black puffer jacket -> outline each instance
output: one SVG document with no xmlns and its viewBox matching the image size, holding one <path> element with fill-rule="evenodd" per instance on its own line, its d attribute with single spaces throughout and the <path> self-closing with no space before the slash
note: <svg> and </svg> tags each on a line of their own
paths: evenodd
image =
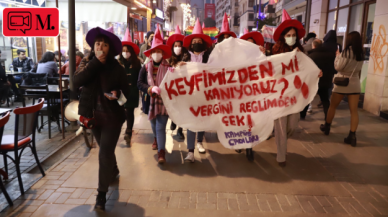
<svg viewBox="0 0 388 217">
<path fill-rule="evenodd" d="M 332 81 L 333 77 L 336 72 L 336 71 L 334 67 L 334 61 L 336 57 L 336 55 L 329 51 L 325 48 L 324 47 L 320 47 L 315 49 L 311 50 L 309 56 L 323 73 L 323 75 L 319 80 L 319 87 L 322 88 L 331 88 L 332 86 Z"/>
<path fill-rule="evenodd" d="M 73 80 L 76 89 L 82 88 L 79 106 L 79 114 L 85 117 L 90 118 L 94 116 L 94 110 L 99 111 L 100 114 L 105 114 L 106 117 L 114 117 L 116 120 L 124 122 L 125 118 L 125 114 L 124 107 L 119 105 L 116 100 L 108 100 L 104 95 L 104 93 L 109 93 L 114 90 L 116 90 L 119 98 L 121 91 L 122 91 L 128 100 L 130 91 L 125 71 L 123 67 L 115 60 L 111 60 L 104 64 L 94 57 L 89 62 L 89 58 L 84 58 L 76 71 Z M 105 118 L 102 122 L 109 121 L 109 118 Z"/>
<path fill-rule="evenodd" d="M 323 47 L 326 48 L 327 51 L 332 52 L 335 54 L 338 48 L 337 47 L 337 40 L 336 31 L 334 30 L 330 30 L 325 36 L 323 39 Z"/>
<path fill-rule="evenodd" d="M 18 72 L 18 67 L 22 67 L 23 68 L 22 71 L 25 72 L 30 72 L 34 69 L 35 65 L 33 60 L 32 59 L 28 57 L 20 62 L 19 57 L 15 57 L 17 58 L 14 58 L 12 63 L 14 71 L 17 72 Z"/>
</svg>

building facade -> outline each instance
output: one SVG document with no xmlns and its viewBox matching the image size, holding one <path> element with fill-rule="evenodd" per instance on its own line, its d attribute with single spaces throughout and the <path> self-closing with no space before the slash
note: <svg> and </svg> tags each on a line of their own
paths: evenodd
<svg viewBox="0 0 388 217">
<path fill-rule="evenodd" d="M 231 5 L 232 1 L 238 1 L 236 0 L 217 0 L 215 1 L 216 7 L 216 17 L 215 15 L 216 27 L 220 29 L 221 29 L 224 13 L 226 13 L 229 17 L 230 19 L 231 11 Z M 229 23 L 230 25 L 230 22 Z"/>
</svg>

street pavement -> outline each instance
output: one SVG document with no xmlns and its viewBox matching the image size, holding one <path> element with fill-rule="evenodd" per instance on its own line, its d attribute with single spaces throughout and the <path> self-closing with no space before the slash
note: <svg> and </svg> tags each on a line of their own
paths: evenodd
<svg viewBox="0 0 388 217">
<path fill-rule="evenodd" d="M 218 141 L 216 133 L 206 132 L 204 144 L 207 151 L 204 155 L 195 151 L 195 163 L 185 163 L 183 159 L 187 152 L 186 141 L 181 141 L 175 136 L 176 131 L 167 130 L 167 162 L 163 165 L 157 165 L 157 152 L 151 149 L 153 138 L 147 116 L 136 110 L 135 129 L 131 147 L 127 146 L 121 136 L 117 145 L 116 153 L 120 176 L 110 187 L 107 197 L 107 209 L 105 213 L 93 211 L 98 181 L 98 148 L 89 150 L 83 145 L 63 161 L 49 169 L 46 176 L 35 184 L 26 194 L 15 201 L 15 206 L 0 214 L 7 216 L 31 216 L 35 217 L 54 216 L 159 216 L 320 216 L 388 216 L 388 121 L 361 110 L 359 130 L 357 131 L 358 147 L 352 147 L 343 143 L 343 139 L 349 133 L 350 115 L 346 102 L 342 102 L 333 121 L 330 137 L 319 131 L 319 125 L 324 122 L 322 109 L 314 106 L 314 112 L 308 115 L 305 121 L 300 121 L 298 129 L 292 138 L 288 140 L 287 166 L 283 168 L 279 167 L 276 161 L 276 147 L 275 140 L 271 139 L 253 148 L 255 153 L 255 162 L 248 162 L 244 153 L 238 154 L 233 150 L 225 149 Z M 126 128 L 123 124 L 123 133 Z"/>
</svg>

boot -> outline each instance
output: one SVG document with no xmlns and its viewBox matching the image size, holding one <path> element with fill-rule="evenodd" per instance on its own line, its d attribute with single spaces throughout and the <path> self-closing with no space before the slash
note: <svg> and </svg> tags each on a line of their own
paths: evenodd
<svg viewBox="0 0 388 217">
<path fill-rule="evenodd" d="M 185 138 L 184 133 L 183 135 L 183 130 L 180 126 L 177 131 L 177 134 L 179 138 L 180 139 L 184 140 Z"/>
<path fill-rule="evenodd" d="M 348 137 L 346 138 L 344 138 L 344 143 L 349 144 L 353 147 L 357 146 L 356 145 L 356 143 L 357 141 L 355 132 L 350 131 Z"/>
<path fill-rule="evenodd" d="M 163 149 L 159 151 L 158 154 L 158 163 L 161 164 L 165 163 L 166 159 L 165 158 L 165 150 Z"/>
<path fill-rule="evenodd" d="M 152 145 L 152 150 L 157 150 L 158 149 L 157 142 L 156 138 L 154 136 L 154 143 Z"/>
<path fill-rule="evenodd" d="M 95 208 L 96 210 L 100 210 L 104 211 L 105 210 L 106 198 L 106 192 L 102 192 L 98 191 L 98 196 L 97 194 Z"/>
<path fill-rule="evenodd" d="M 246 148 L 246 156 L 248 160 L 249 161 L 253 161 L 254 160 L 254 156 L 252 148 L 248 148 L 247 150 Z"/>
<path fill-rule="evenodd" d="M 320 129 L 323 133 L 324 132 L 325 135 L 329 135 L 331 126 L 332 125 L 326 122 L 324 123 L 326 124 L 322 124 L 320 125 Z"/>
<path fill-rule="evenodd" d="M 124 141 L 125 140 L 127 145 L 130 146 L 131 142 L 132 132 L 128 133 L 126 133 L 124 137 Z"/>
<path fill-rule="evenodd" d="M 171 122 L 170 128 L 173 132 L 176 128 L 176 124 L 173 122 Z"/>
</svg>

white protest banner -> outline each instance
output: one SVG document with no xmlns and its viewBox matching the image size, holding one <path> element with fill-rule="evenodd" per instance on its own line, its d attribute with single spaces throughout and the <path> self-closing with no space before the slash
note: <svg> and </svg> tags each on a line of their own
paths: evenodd
<svg viewBox="0 0 388 217">
<path fill-rule="evenodd" d="M 318 75 L 320 71 L 311 59 L 301 52 L 295 51 L 268 57 L 261 53 L 259 47 L 241 39 L 229 38 L 216 46 L 212 52 L 207 64 L 197 63 L 190 63 L 167 73 L 160 86 L 161 90 L 161 96 L 166 107 L 171 120 L 179 126 L 194 131 L 216 131 L 220 141 L 226 148 L 237 149 L 250 148 L 266 140 L 273 130 L 274 120 L 283 116 L 299 112 L 312 101 L 318 89 Z"/>
</svg>

